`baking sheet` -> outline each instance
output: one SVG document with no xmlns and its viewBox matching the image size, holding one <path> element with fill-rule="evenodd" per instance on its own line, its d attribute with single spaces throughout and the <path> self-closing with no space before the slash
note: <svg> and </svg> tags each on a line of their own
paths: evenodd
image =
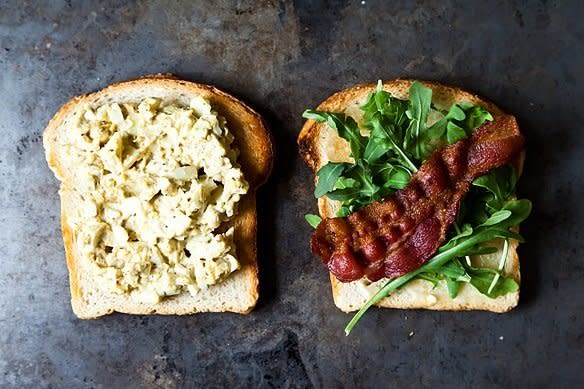
<svg viewBox="0 0 584 389">
<path fill-rule="evenodd" d="M 584 12 L 580 2 L 370 1 L 194 2 L 3 2 L 0 6 L 0 209 L 0 387 L 450 387 L 454 386 L 553 387 L 583 386 L 582 363 L 584 359 L 582 229 L 583 211 L 583 118 Z M 480 312 L 456 313 L 413 310 L 371 310 L 348 338 L 342 332 L 349 317 L 334 308 L 326 272 L 308 250 L 309 227 L 303 220 L 303 213 L 316 210 L 310 173 L 297 156 L 295 139 L 302 124 L 301 111 L 316 105 L 333 92 L 356 83 L 397 77 L 411 77 L 441 81 L 476 91 L 516 115 L 528 142 L 528 155 L 519 194 L 532 200 L 536 209 L 521 230 L 528 242 L 520 248 L 523 280 L 520 307 L 505 315 Z M 204 314 L 186 317 L 165 317 L 116 315 L 93 321 L 80 321 L 72 314 L 59 222 L 58 184 L 45 163 L 40 134 L 50 117 L 68 98 L 118 81 L 156 72 L 171 72 L 188 79 L 213 84 L 240 97 L 263 114 L 273 130 L 278 154 L 272 180 L 259 192 L 261 299 L 252 315 Z"/>
</svg>

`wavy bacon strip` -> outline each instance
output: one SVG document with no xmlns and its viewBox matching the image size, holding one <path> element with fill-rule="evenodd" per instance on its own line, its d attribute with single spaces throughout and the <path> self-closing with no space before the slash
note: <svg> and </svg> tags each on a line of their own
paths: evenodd
<svg viewBox="0 0 584 389">
<path fill-rule="evenodd" d="M 485 124 L 464 139 L 435 151 L 413 176 L 407 186 L 381 202 L 375 202 L 344 218 L 326 218 L 318 226 L 311 239 L 311 251 L 320 256 L 330 271 L 342 282 L 350 282 L 365 276 L 373 282 L 383 277 L 396 278 L 420 267 L 432 256 L 444 241 L 447 229 L 455 220 L 461 199 L 468 191 L 473 180 L 495 168 L 512 162 L 524 148 L 524 141 L 514 117 L 507 115 Z"/>
</svg>

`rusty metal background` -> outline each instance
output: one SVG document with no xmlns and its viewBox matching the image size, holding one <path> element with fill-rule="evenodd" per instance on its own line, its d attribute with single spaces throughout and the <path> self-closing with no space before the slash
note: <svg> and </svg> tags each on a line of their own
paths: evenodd
<svg viewBox="0 0 584 389">
<path fill-rule="evenodd" d="M 583 253 L 584 108 L 584 8 L 581 1 L 274 1 L 70 2 L 5 1 L 0 3 L 0 336 L 0 387 L 108 388 L 155 387 L 557 387 L 584 387 Z M 308 252 L 309 227 L 303 222 L 303 213 L 315 210 L 310 173 L 297 156 L 295 139 L 302 123 L 301 112 L 340 89 L 355 83 L 399 76 L 429 79 L 461 86 L 485 96 L 516 115 L 528 140 L 528 158 L 519 194 L 533 200 L 536 210 L 522 229 L 528 241 L 521 248 L 523 282 L 521 305 L 509 314 L 372 310 L 348 339 L 342 330 L 349 317 L 334 308 L 325 270 Z M 214 84 L 242 98 L 267 117 L 279 150 L 273 177 L 260 193 L 260 226 L 261 303 L 251 315 L 204 314 L 187 317 L 166 317 L 115 315 L 94 321 L 80 321 L 72 313 L 59 222 L 58 186 L 44 160 L 40 134 L 53 113 L 70 97 L 117 81 L 157 72 L 171 72 L 188 79 Z"/>
</svg>

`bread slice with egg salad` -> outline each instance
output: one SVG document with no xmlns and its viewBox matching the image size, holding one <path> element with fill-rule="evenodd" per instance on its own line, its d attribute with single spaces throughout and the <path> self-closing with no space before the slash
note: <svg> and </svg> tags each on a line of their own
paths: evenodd
<svg viewBox="0 0 584 389">
<path fill-rule="evenodd" d="M 116 312 L 135 314 L 190 314 L 198 312 L 251 312 L 258 298 L 256 189 L 265 182 L 271 172 L 274 149 L 266 124 L 259 114 L 234 97 L 211 86 L 182 80 L 169 76 L 156 75 L 112 85 L 100 91 L 71 99 L 55 114 L 44 132 L 43 141 L 49 166 L 60 181 L 61 223 L 70 280 L 72 307 L 78 317 L 88 319 Z"/>
</svg>

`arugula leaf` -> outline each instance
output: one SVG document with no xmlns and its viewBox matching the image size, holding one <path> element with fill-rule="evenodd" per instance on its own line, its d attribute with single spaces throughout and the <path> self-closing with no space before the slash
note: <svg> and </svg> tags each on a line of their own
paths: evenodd
<svg viewBox="0 0 584 389">
<path fill-rule="evenodd" d="M 501 229 L 507 229 L 518 225 L 527 218 L 531 211 L 532 205 L 530 201 L 526 199 L 516 200 L 508 201 L 502 208 L 503 210 L 507 210 L 511 212 L 511 215 L 497 224 L 491 227 L 497 227 Z"/>
<path fill-rule="evenodd" d="M 445 117 L 445 119 L 452 121 L 454 120 L 461 121 L 465 119 L 466 118 L 466 114 L 459 104 L 455 104 L 453 105 L 452 105 Z M 471 105 L 472 108 L 475 105 Z"/>
<path fill-rule="evenodd" d="M 456 298 L 459 292 L 461 281 L 458 281 L 449 277 L 445 277 L 447 278 L 445 279 L 449 295 L 452 299 Z"/>
<path fill-rule="evenodd" d="M 390 142 L 385 139 L 380 137 L 373 133 L 371 133 L 370 137 L 364 152 L 364 159 L 369 163 L 373 163 L 388 152 L 391 148 Z"/>
<path fill-rule="evenodd" d="M 419 160 L 423 159 L 424 155 L 424 151 L 422 147 L 423 143 L 419 141 L 426 131 L 426 125 L 428 113 L 430 110 L 432 98 L 432 90 L 423 86 L 420 82 L 415 81 L 409 89 L 409 104 L 406 113 L 410 121 L 404 141 L 404 148 L 412 153 L 415 158 Z"/>
<path fill-rule="evenodd" d="M 478 246 L 473 249 L 470 249 L 465 253 L 467 257 L 468 256 L 483 255 L 496 253 L 499 250 L 495 247 L 489 246 Z"/>
<path fill-rule="evenodd" d="M 457 235 L 452 238 L 452 240 L 457 240 L 457 239 L 471 235 L 473 231 L 473 227 L 468 223 L 464 223 L 466 224 L 463 224 L 461 229 L 458 231 Z"/>
<path fill-rule="evenodd" d="M 322 220 L 322 219 L 319 215 L 311 214 L 307 214 L 303 217 L 305 217 L 305 219 L 311 227 L 315 228 L 319 225 Z"/>
<path fill-rule="evenodd" d="M 315 120 L 316 122 L 321 123 L 326 122 L 331 128 L 336 130 L 340 137 L 341 137 L 349 142 L 351 150 L 351 155 L 356 161 L 362 157 L 367 141 L 366 137 L 362 136 L 357 124 L 353 118 L 342 113 L 333 113 L 311 110 L 306 110 L 303 114 L 304 118 Z"/>
<path fill-rule="evenodd" d="M 467 271 L 471 276 L 470 282 L 479 292 L 492 298 L 504 295 L 510 292 L 513 292 L 519 289 L 518 283 L 512 278 L 500 276 L 500 275 L 496 270 L 485 268 L 475 268 L 468 266 Z M 498 278 L 498 282 L 494 284 L 494 287 L 490 290 L 492 284 L 496 276 Z"/>
<path fill-rule="evenodd" d="M 365 160 L 370 163 L 374 162 L 383 155 L 382 150 L 386 153 L 391 150 L 395 157 L 399 161 L 412 172 L 417 171 L 417 167 L 406 153 L 404 149 L 400 146 L 403 142 L 403 124 L 406 118 L 404 107 L 390 102 L 398 99 L 393 98 L 386 92 L 381 91 L 376 93 L 372 98 L 377 103 L 374 105 L 366 103 L 363 107 L 367 107 L 363 119 L 364 127 L 370 131 L 369 142 L 366 148 L 365 155 Z M 390 96 L 383 97 L 388 99 L 389 105 L 385 106 L 377 96 L 382 93 Z M 392 122 L 392 117 L 396 117 L 397 122 Z M 395 112 L 389 107 L 397 107 Z"/>
<path fill-rule="evenodd" d="M 386 130 L 382 126 L 378 117 L 373 117 L 369 122 L 372 127 L 370 131 L 369 139 L 364 154 L 364 159 L 369 163 L 373 163 L 392 149 L 392 145 L 390 137 Z"/>
<path fill-rule="evenodd" d="M 376 141 L 384 144 L 384 147 L 393 151 L 396 160 L 400 162 L 406 168 L 412 172 L 417 172 L 417 165 L 413 163 L 411 159 L 403 148 L 399 144 L 399 140 L 395 134 L 391 132 L 384 128 L 379 119 L 373 117 L 371 124 L 373 127 L 372 133 L 376 134 L 378 138 Z"/>
<path fill-rule="evenodd" d="M 465 113 L 465 119 L 456 119 L 462 121 L 461 126 L 469 133 L 475 129 L 481 126 L 484 122 L 493 120 L 493 116 L 484 108 L 473 104 L 469 102 L 464 102 L 457 104 Z"/>
<path fill-rule="evenodd" d="M 512 212 L 506 209 L 502 209 L 493 213 L 486 221 L 481 224 L 481 226 L 488 226 L 495 225 L 509 218 L 512 214 Z"/>
<path fill-rule="evenodd" d="M 427 129 L 426 133 L 422 138 L 421 143 L 434 146 L 426 149 L 422 156 L 425 158 L 436 149 L 447 144 L 451 144 L 465 137 L 481 125 L 488 120 L 493 120 L 492 115 L 485 109 L 468 102 L 464 102 L 452 105 L 448 111 L 442 112 L 444 117 L 436 122 Z"/>
<path fill-rule="evenodd" d="M 351 214 L 354 210 L 354 206 L 352 205 L 342 205 L 340 209 L 337 211 L 336 216 L 339 217 L 345 217 Z"/>
<path fill-rule="evenodd" d="M 455 259 L 436 270 L 437 273 L 457 281 L 461 281 L 466 282 L 470 281 L 470 277 L 465 270 L 462 264 L 456 259 Z"/>
<path fill-rule="evenodd" d="M 433 288 L 437 287 L 442 278 L 437 275 L 434 273 L 419 273 L 416 278 L 419 279 L 425 280 L 430 282 L 433 284 Z"/>
<path fill-rule="evenodd" d="M 369 94 L 365 103 L 361 108 L 363 111 L 363 122 L 365 128 L 371 129 L 373 118 L 378 118 L 383 128 L 388 128 L 393 135 L 396 141 L 403 144 L 403 137 L 408 125 L 406 112 L 408 105 L 408 101 L 395 98 L 389 92 L 383 91 L 381 82 L 379 82 L 376 91 Z"/>
<path fill-rule="evenodd" d="M 361 195 L 372 200 L 379 189 L 379 187 L 374 183 L 370 166 L 362 161 L 358 161 L 349 174 L 356 180 L 360 182 Z"/>
<path fill-rule="evenodd" d="M 463 128 L 458 125 L 452 121 L 448 121 L 446 127 L 446 139 L 448 144 L 452 144 L 466 137 L 467 135 Z"/>
<path fill-rule="evenodd" d="M 317 174 L 318 178 L 317 184 L 314 192 L 314 196 L 318 198 L 324 195 L 329 191 L 333 190 L 334 186 L 339 178 L 342 174 L 350 165 L 349 163 L 328 163 L 318 170 Z"/>
<path fill-rule="evenodd" d="M 466 270 L 456 258 L 447 263 L 432 273 L 424 273 L 418 274 L 417 278 L 432 282 L 435 288 L 438 284 L 440 280 L 445 280 L 451 298 L 455 298 L 457 296 L 461 282 L 469 282 L 471 278 L 467 273 Z"/>
<path fill-rule="evenodd" d="M 337 189 L 327 193 L 327 197 L 332 200 L 345 202 L 349 202 L 356 197 L 360 195 L 361 191 L 359 187 L 353 187 L 355 188 Z"/>
<path fill-rule="evenodd" d="M 511 165 L 507 165 L 493 170 L 487 174 L 476 179 L 472 183 L 474 186 L 483 188 L 491 195 L 482 199 L 487 206 L 488 210 L 492 211 L 500 208 L 503 204 L 512 194 L 515 190 L 516 182 L 517 179 L 514 167 Z"/>
<path fill-rule="evenodd" d="M 374 180 L 381 183 L 382 188 L 389 189 L 401 189 L 405 187 L 409 181 L 411 176 L 408 170 L 400 166 L 395 166 L 388 162 L 384 164 L 374 165 L 371 166 Z M 393 191 L 384 195 L 386 196 L 391 193 L 392 195 Z"/>
<path fill-rule="evenodd" d="M 422 273 L 415 277 L 431 282 L 436 287 L 440 280 L 445 280 L 448 291 L 451 298 L 455 298 L 458 294 L 462 283 L 469 283 L 481 293 L 491 298 L 495 298 L 517 290 L 519 286 L 515 280 L 511 278 L 502 276 L 500 271 L 486 268 L 476 268 L 469 265 L 463 265 L 455 259 L 449 262 L 434 273 Z M 453 272 L 453 276 L 447 273 Z"/>
<path fill-rule="evenodd" d="M 345 177 L 341 176 L 342 177 L 339 177 L 334 185 L 333 189 L 343 189 L 354 188 L 358 188 L 360 184 L 359 183 L 358 181 L 354 179 L 349 177 Z"/>
</svg>

